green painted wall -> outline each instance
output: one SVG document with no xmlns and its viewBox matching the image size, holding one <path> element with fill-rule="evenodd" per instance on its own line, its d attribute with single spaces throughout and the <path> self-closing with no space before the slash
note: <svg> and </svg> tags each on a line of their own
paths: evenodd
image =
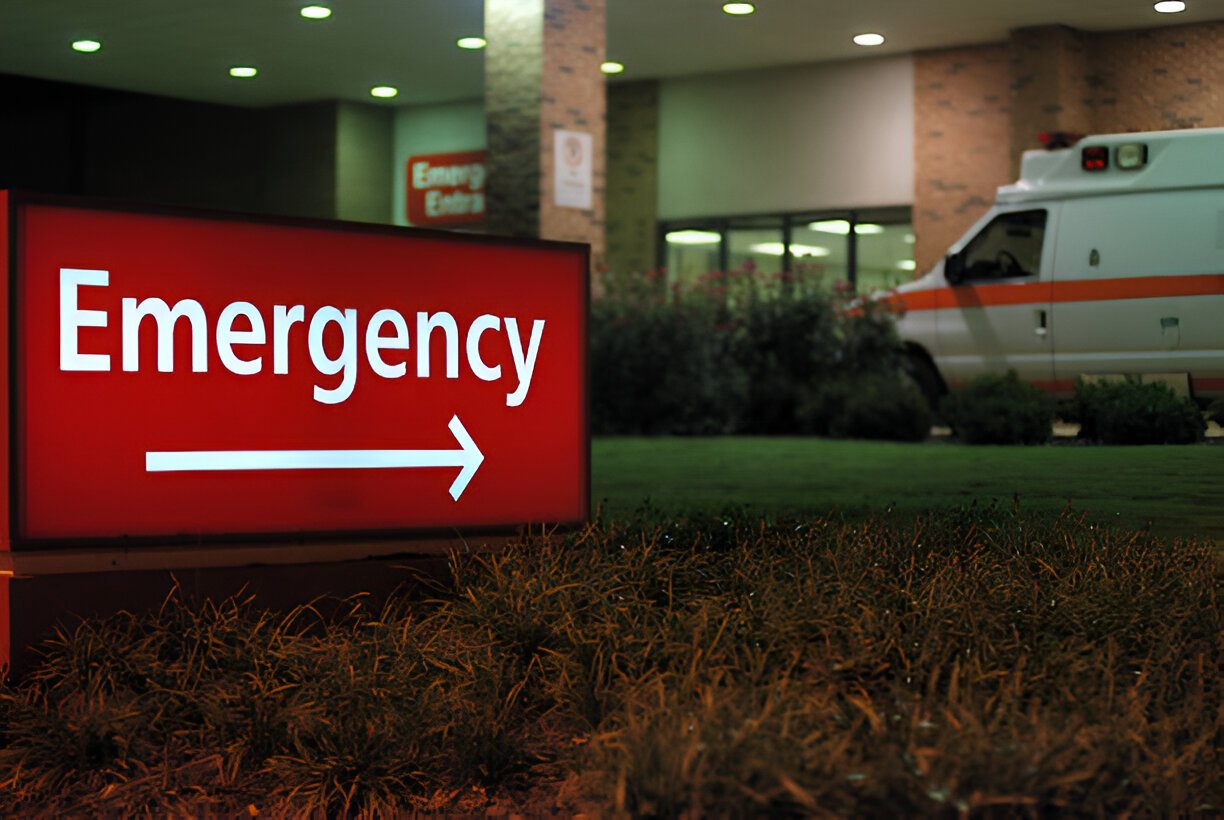
<svg viewBox="0 0 1224 820">
<path fill-rule="evenodd" d="M 392 222 L 401 225 L 407 225 L 405 201 L 408 158 L 415 155 L 485 149 L 486 145 L 484 104 L 482 99 L 454 103 L 401 107 L 394 112 L 392 158 L 389 179 L 391 187 L 391 206 Z"/>
<path fill-rule="evenodd" d="M 392 221 L 392 174 L 391 169 L 394 110 L 381 105 L 342 102 L 337 105 L 336 120 L 336 216 L 341 219 L 368 222 L 388 223 Z"/>
</svg>

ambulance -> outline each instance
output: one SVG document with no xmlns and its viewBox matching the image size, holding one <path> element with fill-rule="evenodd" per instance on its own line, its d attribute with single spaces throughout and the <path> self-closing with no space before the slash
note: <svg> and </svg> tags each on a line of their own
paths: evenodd
<svg viewBox="0 0 1224 820">
<path fill-rule="evenodd" d="M 995 204 L 926 275 L 884 296 L 899 311 L 898 330 L 909 352 L 909 372 L 929 398 L 981 374 L 1015 371 L 1021 378 L 1056 395 L 1072 394 L 1077 378 L 1129 376 L 1166 381 L 1202 402 L 1224 395 L 1224 128 L 1091 136 L 1063 148 L 1025 152 L 1019 181 L 999 188 Z"/>
</svg>

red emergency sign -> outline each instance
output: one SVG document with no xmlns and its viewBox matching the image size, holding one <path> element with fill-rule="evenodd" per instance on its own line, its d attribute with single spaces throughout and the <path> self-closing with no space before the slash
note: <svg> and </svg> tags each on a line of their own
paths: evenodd
<svg viewBox="0 0 1224 820">
<path fill-rule="evenodd" d="M 11 532 L 14 545 L 125 538 L 202 539 L 232 535 L 397 532 L 586 520 L 589 501 L 589 442 L 586 411 L 587 248 L 581 245 L 446 235 L 406 229 L 91 207 L 58 199 L 9 197 L 12 354 Z"/>
</svg>

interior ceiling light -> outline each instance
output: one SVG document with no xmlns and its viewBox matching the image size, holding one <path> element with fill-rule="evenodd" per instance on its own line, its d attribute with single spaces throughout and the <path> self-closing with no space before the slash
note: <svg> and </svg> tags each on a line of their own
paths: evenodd
<svg viewBox="0 0 1224 820">
<path fill-rule="evenodd" d="M 884 35 L 876 33 L 864 33 L 853 36 L 853 42 L 858 45 L 870 47 L 882 45 L 885 41 Z"/>
<path fill-rule="evenodd" d="M 1185 11 L 1186 4 L 1180 0 L 1163 0 L 1154 4 L 1154 11 L 1161 13 L 1179 13 Z"/>
<path fill-rule="evenodd" d="M 670 232 L 665 235 L 666 242 L 670 244 L 689 245 L 707 245 L 718 244 L 721 238 L 719 233 L 707 231 L 693 230 L 680 230 Z"/>
<path fill-rule="evenodd" d="M 916 270 L 916 262 L 913 260 L 901 260 L 896 263 L 896 267 L 901 270 L 912 271 Z"/>
<path fill-rule="evenodd" d="M 487 42 L 484 38 L 472 36 L 473 37 L 464 37 L 457 40 L 456 43 L 459 48 L 471 50 L 478 50 L 486 47 Z"/>
<path fill-rule="evenodd" d="M 73 50 L 84 53 L 93 53 L 101 50 L 101 42 L 94 40 L 85 39 L 74 41 L 72 45 Z"/>
<path fill-rule="evenodd" d="M 370 89 L 371 96 L 378 98 L 387 99 L 395 97 L 398 93 L 398 88 L 387 86 L 375 86 Z"/>
<path fill-rule="evenodd" d="M 612 74 L 619 74 L 621 73 L 626 69 L 622 63 L 614 61 L 606 61 L 601 64 L 600 69 L 602 73 L 611 75 Z"/>
<path fill-rule="evenodd" d="M 791 243 L 790 252 L 793 257 L 821 257 L 830 255 L 829 249 L 821 246 L 815 246 Z M 763 255 L 782 256 L 784 249 L 783 242 L 764 242 L 751 245 L 749 250 Z"/>
<path fill-rule="evenodd" d="M 231 77 L 240 78 L 251 78 L 256 76 L 258 72 L 255 67 L 245 66 L 234 66 L 229 69 L 229 73 Z"/>
<path fill-rule="evenodd" d="M 811 223 L 807 226 L 810 230 L 841 235 L 849 235 L 849 222 L 845 220 L 824 220 Z M 855 227 L 855 235 L 874 235 L 883 233 L 883 227 L 877 224 L 869 223 L 857 223 Z"/>
<path fill-rule="evenodd" d="M 722 9 L 727 15 L 740 16 L 750 15 L 754 13 L 756 9 L 754 4 L 746 2 L 729 2 L 723 4 Z"/>
<path fill-rule="evenodd" d="M 332 11 L 329 7 L 320 5 L 310 5 L 304 7 L 300 10 L 300 14 L 304 18 L 315 20 L 319 20 L 326 19 L 331 16 Z"/>
</svg>

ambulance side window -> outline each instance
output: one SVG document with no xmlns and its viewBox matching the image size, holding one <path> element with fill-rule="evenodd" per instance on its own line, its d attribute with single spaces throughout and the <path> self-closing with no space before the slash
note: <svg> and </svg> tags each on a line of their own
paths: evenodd
<svg viewBox="0 0 1224 820">
<path fill-rule="evenodd" d="M 1002 214 L 990 222 L 960 253 L 964 281 L 987 281 L 1039 275 L 1047 214 L 1046 210 L 1031 210 Z"/>
</svg>

